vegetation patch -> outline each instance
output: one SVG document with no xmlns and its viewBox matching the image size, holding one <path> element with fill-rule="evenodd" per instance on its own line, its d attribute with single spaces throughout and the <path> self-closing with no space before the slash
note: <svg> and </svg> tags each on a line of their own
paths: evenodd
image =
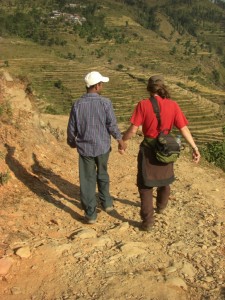
<svg viewBox="0 0 225 300">
<path fill-rule="evenodd" d="M 7 183 L 10 179 L 10 172 L 8 170 L 5 172 L 0 172 L 0 185 L 3 185 Z"/>
<path fill-rule="evenodd" d="M 201 152 L 203 156 L 208 162 L 213 163 L 218 167 L 225 171 L 225 138 L 224 139 L 222 142 L 217 141 L 208 143 L 207 142 L 206 146 L 201 149 Z M 223 128 L 223 133 L 225 137 L 225 135 L 225 125 Z"/>
<path fill-rule="evenodd" d="M 2 103 L 0 103 L 0 119 L 2 122 L 6 122 L 9 121 L 13 114 L 12 107 L 10 103 L 10 101 L 5 101 Z"/>
</svg>

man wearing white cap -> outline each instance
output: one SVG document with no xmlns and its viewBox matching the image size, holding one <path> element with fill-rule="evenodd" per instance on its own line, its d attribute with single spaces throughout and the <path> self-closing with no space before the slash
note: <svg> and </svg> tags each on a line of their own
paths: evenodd
<svg viewBox="0 0 225 300">
<path fill-rule="evenodd" d="M 81 203 L 84 210 L 87 223 L 92 224 L 96 222 L 97 216 L 96 207 L 97 205 L 95 191 L 97 182 L 100 203 L 105 211 L 109 212 L 113 210 L 113 203 L 109 191 L 109 176 L 107 170 L 108 159 L 111 148 L 111 136 L 118 141 L 118 150 L 125 150 L 125 145 L 118 127 L 112 104 L 110 100 L 100 95 L 103 87 L 103 83 L 109 82 L 109 78 L 102 76 L 98 71 L 94 71 L 87 74 L 85 77 L 86 88 L 87 92 L 73 104 L 70 115 L 67 131 L 67 143 L 73 148 L 77 148 L 79 155 L 79 168 L 80 190 Z"/>
</svg>

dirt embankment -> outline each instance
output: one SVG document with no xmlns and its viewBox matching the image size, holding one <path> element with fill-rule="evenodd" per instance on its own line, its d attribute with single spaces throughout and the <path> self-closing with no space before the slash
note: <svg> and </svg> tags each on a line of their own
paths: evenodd
<svg viewBox="0 0 225 300">
<path fill-rule="evenodd" d="M 1 116 L 0 135 L 0 175 L 5 175 L 5 184 L 0 186 L 0 298 L 4 300 L 13 299 L 19 300 L 32 299 L 42 300 L 65 299 L 108 299 L 180 300 L 185 299 L 197 300 L 201 299 L 220 300 L 225 299 L 224 272 L 225 268 L 224 229 L 224 196 L 225 177 L 223 172 L 204 163 L 195 166 L 191 161 L 188 153 L 183 153 L 175 166 L 177 181 L 173 184 L 169 205 L 164 214 L 156 216 L 155 229 L 149 233 L 139 231 L 140 218 L 139 213 L 140 201 L 135 183 L 136 175 L 136 159 L 140 137 L 134 138 L 129 144 L 129 149 L 123 157 L 116 152 L 116 142 L 112 140 L 112 151 L 109 163 L 109 172 L 111 180 L 111 193 L 114 199 L 115 211 L 110 215 L 98 208 L 98 222 L 92 226 L 84 223 L 79 198 L 78 157 L 76 151 L 66 146 L 64 133 L 67 123 L 67 117 L 41 115 L 36 112 L 26 96 L 23 85 L 1 81 L 1 90 L 0 105 L 7 103 L 8 107 Z"/>
</svg>

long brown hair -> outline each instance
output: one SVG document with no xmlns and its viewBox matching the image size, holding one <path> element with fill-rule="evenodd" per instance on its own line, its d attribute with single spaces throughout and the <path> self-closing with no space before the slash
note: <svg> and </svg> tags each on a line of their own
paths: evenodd
<svg viewBox="0 0 225 300">
<path fill-rule="evenodd" d="M 164 84 L 163 80 L 159 79 L 155 80 L 151 79 L 155 76 L 151 77 L 150 77 L 148 81 L 147 90 L 148 91 L 152 94 L 157 94 L 162 98 L 170 98 L 170 95 L 168 91 L 166 86 Z"/>
</svg>

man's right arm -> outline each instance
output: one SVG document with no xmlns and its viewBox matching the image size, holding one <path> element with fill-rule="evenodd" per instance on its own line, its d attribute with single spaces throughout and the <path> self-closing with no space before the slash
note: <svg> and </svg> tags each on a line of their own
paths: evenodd
<svg viewBox="0 0 225 300">
<path fill-rule="evenodd" d="M 76 148 L 76 120 L 75 118 L 74 105 L 71 110 L 69 119 L 67 129 L 67 144 L 72 148 Z"/>
</svg>

